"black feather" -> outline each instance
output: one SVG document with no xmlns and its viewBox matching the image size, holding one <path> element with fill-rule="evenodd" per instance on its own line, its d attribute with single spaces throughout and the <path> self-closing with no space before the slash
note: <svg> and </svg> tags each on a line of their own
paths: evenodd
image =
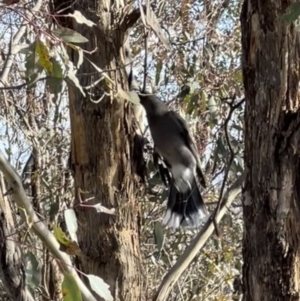
<svg viewBox="0 0 300 301">
<path fill-rule="evenodd" d="M 205 204 L 202 197 L 197 184 L 195 180 L 193 183 L 191 189 L 185 193 L 181 193 L 176 187 L 173 181 L 171 182 L 167 206 L 167 212 L 164 218 L 164 223 L 169 225 L 175 228 L 180 227 L 191 227 L 193 228 L 198 227 L 207 220 L 208 213 L 206 209 Z"/>
<path fill-rule="evenodd" d="M 169 110 L 167 106 L 155 94 L 147 94 L 139 92 L 140 101 L 146 111 L 148 122 L 155 147 L 155 151 L 153 155 L 154 164 L 158 170 L 164 184 L 169 187 L 169 194 L 166 214 L 164 218 L 163 223 L 175 228 L 180 227 L 198 227 L 207 219 L 207 211 L 197 183 L 196 177 L 199 177 L 200 184 L 205 188 L 207 185 L 204 175 L 201 169 L 196 147 L 192 139 L 185 121 L 178 113 Z M 131 64 L 127 70 L 129 86 L 131 90 L 138 90 L 137 82 L 133 74 Z"/>
</svg>

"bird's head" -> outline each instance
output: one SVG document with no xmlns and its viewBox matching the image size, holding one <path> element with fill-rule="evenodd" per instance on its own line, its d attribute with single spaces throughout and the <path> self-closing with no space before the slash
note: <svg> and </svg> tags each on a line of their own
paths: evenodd
<svg viewBox="0 0 300 301">
<path fill-rule="evenodd" d="M 142 94 L 142 92 L 139 96 L 141 105 L 143 106 L 148 116 L 160 114 L 162 114 L 168 111 L 168 109 L 165 103 L 160 100 L 156 95 L 152 94 Z"/>
</svg>

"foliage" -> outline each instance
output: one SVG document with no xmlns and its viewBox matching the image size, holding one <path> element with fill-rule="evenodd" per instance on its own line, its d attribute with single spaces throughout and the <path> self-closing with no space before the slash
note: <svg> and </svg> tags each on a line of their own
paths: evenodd
<svg viewBox="0 0 300 301">
<path fill-rule="evenodd" d="M 299 2 L 295 2 L 290 5 L 288 9 L 288 12 L 282 16 L 282 18 L 285 22 L 290 23 L 296 21 L 300 14 L 300 4 Z"/>
<path fill-rule="evenodd" d="M 63 283 L 62 284 L 62 288 L 63 300 L 66 301 L 82 301 L 81 294 L 79 289 L 75 281 L 72 276 L 73 275 L 67 274 L 64 277 Z"/>
</svg>

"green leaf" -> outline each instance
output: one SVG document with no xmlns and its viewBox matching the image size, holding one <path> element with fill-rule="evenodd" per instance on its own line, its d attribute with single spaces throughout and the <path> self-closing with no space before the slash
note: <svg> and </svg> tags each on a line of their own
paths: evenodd
<svg viewBox="0 0 300 301">
<path fill-rule="evenodd" d="M 53 66 L 50 57 L 48 49 L 44 43 L 39 40 L 36 40 L 35 47 L 35 52 L 38 56 L 39 59 L 38 60 L 39 63 L 48 74 L 51 74 L 52 72 Z"/>
<path fill-rule="evenodd" d="M 95 23 L 85 18 L 80 11 L 75 10 L 73 14 L 70 14 L 69 12 L 68 16 L 71 17 L 75 19 L 77 23 L 82 24 L 84 24 L 90 27 L 91 27 L 96 24 Z"/>
<path fill-rule="evenodd" d="M 71 274 L 70 273 L 66 273 L 64 276 L 64 279 L 62 284 L 62 288 L 63 300 L 66 301 L 82 301 L 82 298 L 81 293 L 75 280 Z"/>
<path fill-rule="evenodd" d="M 241 70 L 240 69 L 236 71 L 234 75 L 234 78 L 237 82 L 242 84 L 243 82 L 243 74 Z"/>
<path fill-rule="evenodd" d="M 188 103 L 186 111 L 187 114 L 192 115 L 190 114 L 195 113 L 197 114 L 198 103 L 199 97 L 198 93 L 194 94 L 189 96 L 191 97 L 188 97 Z"/>
<path fill-rule="evenodd" d="M 51 58 L 51 62 L 53 67 L 51 74 L 51 76 L 59 79 L 63 79 L 64 77 L 63 71 L 61 66 L 58 61 L 54 58 Z"/>
<path fill-rule="evenodd" d="M 61 228 L 56 225 L 53 226 L 54 235 L 58 242 L 64 246 L 67 247 L 71 245 L 72 243 L 73 242 L 69 239 L 68 239 L 66 235 Z"/>
<path fill-rule="evenodd" d="M 50 92 L 56 95 L 60 93 L 61 93 L 63 86 L 63 79 L 51 77 L 50 77 L 46 79 L 46 84 L 49 88 Z"/>
<path fill-rule="evenodd" d="M 104 282 L 100 277 L 93 275 L 86 275 L 86 276 L 88 279 L 91 287 L 94 292 L 102 298 L 107 301 L 112 301 L 114 300 L 109 289 L 109 285 Z"/>
<path fill-rule="evenodd" d="M 77 218 L 74 210 L 72 209 L 68 209 L 64 211 L 64 216 L 66 224 L 67 229 L 72 240 L 78 242 L 77 235 L 77 233 L 76 235 L 78 229 Z"/>
<path fill-rule="evenodd" d="M 28 53 L 26 57 L 25 67 L 26 71 L 25 70 L 27 86 L 28 85 L 33 85 L 40 77 L 42 73 L 43 69 L 38 63 L 38 57 L 35 52 L 36 51 L 28 52 Z"/>
<path fill-rule="evenodd" d="M 60 28 L 53 30 L 53 32 L 56 36 L 60 38 L 64 41 L 70 43 L 85 43 L 89 40 L 77 32 L 68 28 L 60 27 Z"/>
<path fill-rule="evenodd" d="M 300 3 L 298 2 L 294 2 L 296 3 L 292 3 L 288 8 L 288 11 L 290 11 L 282 16 L 282 20 L 287 23 L 289 23 L 293 22 L 299 17 L 300 13 Z"/>
<path fill-rule="evenodd" d="M 51 58 L 51 61 L 53 68 L 52 67 L 51 77 L 47 79 L 46 83 L 50 90 L 50 92 L 56 95 L 62 91 L 63 86 L 63 82 L 64 76 L 62 68 L 58 61 L 54 58 Z"/>
<path fill-rule="evenodd" d="M 49 216 L 52 218 L 58 213 L 59 209 L 59 201 L 57 201 L 53 203 L 50 206 L 49 212 Z"/>
<path fill-rule="evenodd" d="M 163 230 L 162 226 L 160 222 L 156 222 L 154 226 L 154 235 L 155 243 L 157 247 L 159 253 L 162 250 L 164 242 L 164 237 Z"/>
</svg>

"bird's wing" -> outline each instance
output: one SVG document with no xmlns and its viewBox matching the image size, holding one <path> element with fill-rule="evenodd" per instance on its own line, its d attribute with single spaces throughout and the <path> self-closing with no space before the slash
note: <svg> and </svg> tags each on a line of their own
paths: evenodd
<svg viewBox="0 0 300 301">
<path fill-rule="evenodd" d="M 168 115 L 170 116 L 176 125 L 176 126 L 180 133 L 182 138 L 186 145 L 191 151 L 195 158 L 198 158 L 197 150 L 189 132 L 187 125 L 184 119 L 177 113 L 173 111 L 169 111 Z"/>
<path fill-rule="evenodd" d="M 153 155 L 153 159 L 154 165 L 159 172 L 160 175 L 163 182 L 166 187 L 171 183 L 171 178 L 168 163 L 160 156 L 156 150 L 154 150 Z M 163 161 L 165 165 L 162 164 L 162 163 Z M 162 162 L 159 162 L 160 159 Z"/>
<path fill-rule="evenodd" d="M 185 144 L 189 149 L 190 150 L 197 161 L 197 171 L 200 178 L 201 184 L 204 188 L 207 186 L 205 178 L 203 173 L 201 169 L 200 162 L 198 155 L 198 154 L 194 141 L 193 141 L 189 132 L 188 127 L 184 119 L 177 113 L 173 111 L 169 111 L 168 114 L 172 120 L 173 120 L 177 127 Z"/>
</svg>

